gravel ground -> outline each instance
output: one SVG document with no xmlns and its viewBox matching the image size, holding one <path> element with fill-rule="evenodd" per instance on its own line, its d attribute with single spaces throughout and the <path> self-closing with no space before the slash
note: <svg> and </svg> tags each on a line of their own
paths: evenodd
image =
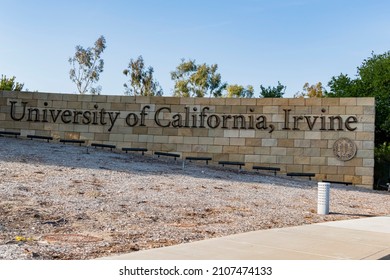
<svg viewBox="0 0 390 280">
<path fill-rule="evenodd" d="M 171 245 L 250 231 L 372 216 L 390 215 L 390 194 L 356 187 L 332 186 L 331 191 L 330 215 L 317 215 L 317 186 L 316 182 L 258 173 L 239 171 L 235 168 L 224 168 L 196 163 L 186 164 L 184 170 L 181 160 L 155 158 L 151 155 L 129 154 L 98 149 L 33 140 L 28 140 L 0 137 L 0 259 L 88 259 Z"/>
</svg>

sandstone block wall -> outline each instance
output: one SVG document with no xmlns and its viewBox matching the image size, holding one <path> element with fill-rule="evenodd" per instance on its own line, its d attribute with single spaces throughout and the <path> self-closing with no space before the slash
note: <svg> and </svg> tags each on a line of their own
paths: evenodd
<svg viewBox="0 0 390 280">
<path fill-rule="evenodd" d="M 15 92 L 0 91 L 0 130 L 21 132 L 22 137 L 29 134 L 49 136 L 59 139 L 81 139 L 91 143 L 114 144 L 119 150 L 123 147 L 146 147 L 150 152 L 161 151 L 180 153 L 183 158 L 189 156 L 211 156 L 215 165 L 220 160 L 245 162 L 245 168 L 251 170 L 254 165 L 281 168 L 281 173 L 296 172 L 306 172 L 315 173 L 317 180 L 326 180 L 350 182 L 368 187 L 373 186 L 375 102 L 373 98 L 330 98 L 314 99 L 260 98 L 246 99 L 154 97 L 141 97 Z M 342 138 L 350 139 L 356 149 L 356 154 L 349 160 L 342 159 L 334 150 L 335 142 Z M 344 142 L 337 147 L 339 153 L 348 155 L 349 144 Z"/>
</svg>

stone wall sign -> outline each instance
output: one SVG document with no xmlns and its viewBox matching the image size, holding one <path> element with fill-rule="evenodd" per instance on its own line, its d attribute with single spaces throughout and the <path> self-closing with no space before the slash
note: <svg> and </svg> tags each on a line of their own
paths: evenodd
<svg viewBox="0 0 390 280">
<path fill-rule="evenodd" d="M 22 138 L 28 135 L 51 137 L 55 140 L 83 140 L 86 145 L 96 144 L 115 145 L 117 149 L 128 148 L 139 148 L 146 149 L 150 155 L 156 152 L 172 152 L 184 159 L 188 157 L 211 158 L 210 164 L 217 164 L 221 161 L 243 162 L 246 170 L 253 170 L 253 166 L 280 168 L 279 174 L 296 173 L 314 173 L 316 181 L 327 180 L 342 182 L 349 182 L 356 186 L 373 187 L 375 134 L 375 98 L 189 98 L 150 96 L 89 95 L 0 91 L 0 131 L 19 133 Z"/>
</svg>

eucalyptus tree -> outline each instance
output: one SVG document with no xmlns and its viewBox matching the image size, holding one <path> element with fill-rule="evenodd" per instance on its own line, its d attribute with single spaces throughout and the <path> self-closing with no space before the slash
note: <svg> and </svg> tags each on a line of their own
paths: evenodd
<svg viewBox="0 0 390 280">
<path fill-rule="evenodd" d="M 241 85 L 233 84 L 234 85 L 229 85 L 226 87 L 226 91 L 227 91 L 226 97 L 231 98 L 252 98 L 254 95 L 254 90 L 253 86 L 249 85 L 245 88 L 245 87 Z"/>
<path fill-rule="evenodd" d="M 125 94 L 129 95 L 150 96 L 159 96 L 163 95 L 163 91 L 161 87 L 158 82 L 154 79 L 153 75 L 154 71 L 153 67 L 149 66 L 147 69 L 142 56 L 139 56 L 136 60 L 130 59 L 128 66 L 123 72 L 124 76 L 129 77 L 129 82 L 124 84 L 125 90 Z"/>
<path fill-rule="evenodd" d="M 307 82 L 306 82 L 303 87 L 303 91 L 302 92 L 298 92 L 293 96 L 296 98 L 301 98 L 299 97 L 308 98 L 320 98 L 324 97 L 324 87 L 323 87 L 321 82 L 311 85 Z"/>
<path fill-rule="evenodd" d="M 93 86 L 99 81 L 100 75 L 103 71 L 104 66 L 104 62 L 101 56 L 103 52 L 106 47 L 106 41 L 104 37 L 100 36 L 95 42 L 93 47 L 84 48 L 78 45 L 76 48 L 75 55 L 67 60 L 71 66 L 69 74 L 71 81 L 75 83 L 78 91 L 80 94 L 84 94 L 88 92 L 92 94 L 98 94 L 102 91 L 100 86 Z"/>
<path fill-rule="evenodd" d="M 222 83 L 221 74 L 217 72 L 218 68 L 218 64 L 213 64 L 210 66 L 205 63 L 201 64 L 196 64 L 196 60 L 186 60 L 182 59 L 180 64 L 176 67 L 175 71 L 171 71 L 171 79 L 175 82 L 174 91 L 174 96 L 189 97 L 218 97 L 222 96 L 222 91 L 226 88 L 227 84 L 226 83 Z"/>
</svg>

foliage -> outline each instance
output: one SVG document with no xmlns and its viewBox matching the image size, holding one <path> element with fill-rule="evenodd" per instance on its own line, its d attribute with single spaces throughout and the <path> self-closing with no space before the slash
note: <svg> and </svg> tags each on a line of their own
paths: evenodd
<svg viewBox="0 0 390 280">
<path fill-rule="evenodd" d="M 325 96 L 330 97 L 356 97 L 357 95 L 357 81 L 352 79 L 347 75 L 342 73 L 338 76 L 334 78 L 334 75 L 328 83 L 328 87 L 330 88 L 330 91 L 325 91 Z"/>
<path fill-rule="evenodd" d="M 285 93 L 286 87 L 287 86 L 282 85 L 278 80 L 278 85 L 275 87 L 270 87 L 266 88 L 262 85 L 260 85 L 260 97 L 267 98 L 282 98 Z"/>
<path fill-rule="evenodd" d="M 303 87 L 303 91 L 301 92 L 296 93 L 294 96 L 296 98 L 319 98 L 324 97 L 324 89 L 321 82 L 319 82 L 313 85 L 311 85 L 307 82 L 306 82 Z"/>
<path fill-rule="evenodd" d="M 96 41 L 93 48 L 89 47 L 86 49 L 80 46 L 76 46 L 76 50 L 75 55 L 67 60 L 71 66 L 71 68 L 69 73 L 71 81 L 75 83 L 80 94 L 84 94 L 89 91 L 92 94 L 99 94 L 101 90 L 100 86 L 93 87 L 94 84 L 98 82 L 100 75 L 103 71 L 104 66 L 104 62 L 101 56 L 103 52 L 106 47 L 106 42 L 105 38 L 101 35 Z"/>
<path fill-rule="evenodd" d="M 389 135 L 390 137 L 390 52 L 378 55 L 372 53 L 372 56 L 364 60 L 361 66 L 357 68 L 357 74 L 356 79 L 352 79 L 344 74 L 332 78 L 328 84 L 330 91 L 325 93 L 326 96 L 331 97 L 375 97 L 376 101 L 376 119 L 375 123 L 376 131 L 376 143 L 379 144 L 390 140 Z"/>
<path fill-rule="evenodd" d="M 124 83 L 125 90 L 125 94 L 129 95 L 152 96 L 159 96 L 163 95 L 162 89 L 158 82 L 153 78 L 154 69 L 150 65 L 146 70 L 143 58 L 144 57 L 140 56 L 135 60 L 131 59 L 127 69 L 123 70 L 123 74 L 129 78 L 129 84 Z"/>
<path fill-rule="evenodd" d="M 384 186 L 385 184 L 390 182 L 390 143 L 386 142 L 383 143 L 375 147 L 375 163 L 374 176 L 377 188 L 379 186 Z M 377 189 L 381 189 L 380 187 Z"/>
<path fill-rule="evenodd" d="M 14 76 L 10 78 L 8 78 L 4 75 L 1 75 L 0 86 L 0 90 L 15 91 L 21 91 L 23 88 L 24 84 L 21 84 L 15 81 L 16 77 Z"/>
<path fill-rule="evenodd" d="M 375 147 L 375 158 L 377 162 L 385 162 L 390 163 L 390 143 L 386 142 L 385 142 Z"/>
<path fill-rule="evenodd" d="M 235 84 L 233 85 L 229 85 L 226 87 L 226 91 L 227 91 L 226 97 L 231 98 L 249 98 L 253 97 L 254 93 L 254 89 L 253 86 L 249 85 L 245 88 L 244 87 L 240 85 Z"/>
<path fill-rule="evenodd" d="M 174 96 L 189 97 L 204 97 L 208 95 L 210 96 L 218 97 L 222 96 L 222 91 L 226 88 L 227 84 L 222 82 L 221 78 L 221 74 L 217 72 L 218 68 L 218 64 L 214 64 L 210 66 L 206 64 L 196 64 L 195 60 L 190 60 L 186 61 L 182 59 L 180 64 L 176 68 L 176 70 L 171 72 L 171 78 L 175 83 L 174 92 Z"/>
</svg>

